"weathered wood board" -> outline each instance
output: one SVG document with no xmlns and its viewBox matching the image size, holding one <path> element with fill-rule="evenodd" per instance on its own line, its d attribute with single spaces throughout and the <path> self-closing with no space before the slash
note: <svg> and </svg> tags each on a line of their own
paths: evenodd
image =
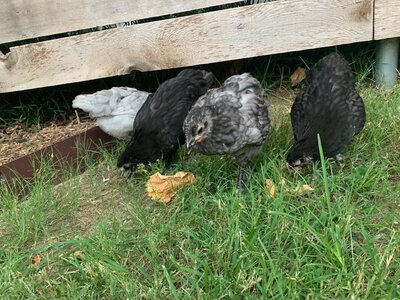
<svg viewBox="0 0 400 300">
<path fill-rule="evenodd" d="M 198 65 L 243 58 L 365 41 L 372 39 L 372 0 L 281 0 L 263 4 L 239 7 L 201 14 L 135 25 L 125 28 L 108 30 L 12 48 L 10 53 L 0 58 L 0 92 L 7 92 L 88 80 L 116 75 L 126 74 L 134 70 L 146 71 Z"/>
<path fill-rule="evenodd" d="M 400 0 L 375 0 L 375 12 L 374 35 L 374 39 L 378 40 L 387 38 L 400 37 Z"/>
<path fill-rule="evenodd" d="M 160 16 L 230 3 L 242 1 L 216 0 L 147 0 L 143 1 L 133 0 L 114 0 L 110 1 L 96 0 L 32 0 L 28 1 L 22 0 L 2 0 L 0 3 L 0 44 L 13 41 L 90 28 L 102 25 L 114 24 L 119 22 L 128 21 Z"/>
</svg>

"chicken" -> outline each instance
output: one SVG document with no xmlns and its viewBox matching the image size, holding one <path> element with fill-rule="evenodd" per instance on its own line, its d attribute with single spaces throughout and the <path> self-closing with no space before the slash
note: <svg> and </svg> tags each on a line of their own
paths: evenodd
<svg viewBox="0 0 400 300">
<path fill-rule="evenodd" d="M 237 189 L 243 191 L 243 182 L 246 176 L 245 169 L 250 161 L 260 150 L 263 143 L 267 137 L 270 129 L 270 122 L 267 105 L 263 98 L 263 89 L 260 83 L 248 73 L 231 76 L 225 81 L 221 87 L 210 90 L 203 96 L 199 99 L 190 111 L 184 122 L 184 130 L 188 148 L 207 155 L 222 154 L 232 154 L 239 168 L 239 175 L 237 183 Z"/>
<path fill-rule="evenodd" d="M 133 129 L 133 123 L 137 113 L 150 94 L 146 92 L 140 91 L 134 88 L 124 87 L 113 87 L 112 89 L 99 91 L 93 94 L 87 94 L 79 95 L 73 100 L 72 105 L 75 108 L 79 108 L 88 113 L 91 118 L 96 118 L 96 122 L 101 129 L 110 135 L 119 139 L 128 139 L 131 137 Z"/>
<path fill-rule="evenodd" d="M 192 106 L 199 97 L 206 93 L 213 83 L 213 74 L 208 72 L 191 69 L 185 69 L 176 76 L 162 83 L 154 94 L 149 97 L 137 114 L 133 126 L 133 135 L 126 148 L 119 157 L 117 163 L 117 167 L 129 172 L 135 168 L 137 164 L 144 163 L 153 162 L 161 158 L 169 161 L 180 145 L 185 143 L 185 138 L 182 127 L 184 119 Z"/>
<path fill-rule="evenodd" d="M 337 161 L 341 160 L 343 151 L 352 138 L 363 129 L 366 117 L 363 100 L 355 89 L 355 80 L 349 63 L 340 55 L 335 52 L 323 58 L 312 67 L 305 81 L 305 87 L 297 96 L 291 110 L 291 121 L 293 129 L 295 143 L 288 152 L 287 159 L 288 165 L 293 169 L 297 170 L 306 164 L 310 164 L 319 159 L 317 136 L 318 133 L 321 139 L 324 155 L 329 158 L 333 158 Z"/>
</svg>

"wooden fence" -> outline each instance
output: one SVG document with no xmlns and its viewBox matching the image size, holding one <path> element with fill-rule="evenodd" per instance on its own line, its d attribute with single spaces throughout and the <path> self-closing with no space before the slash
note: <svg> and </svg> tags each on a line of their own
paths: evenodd
<svg viewBox="0 0 400 300">
<path fill-rule="evenodd" d="M 140 1 L 118 0 L 109 1 L 93 0 L 30 0 L 9 0 L 0 2 L 0 45 L 18 41 L 22 45 L 11 47 L 8 53 L 0 54 L 0 93 L 57 85 L 125 74 L 134 70 L 147 71 L 189 66 L 257 56 L 395 37 L 400 36 L 400 0 L 280 0 L 247 6 L 245 1 L 212 0 L 150 0 Z M 86 29 L 133 20 L 142 20 L 131 26 L 91 32 Z M 49 40 L 32 43 L 32 39 L 49 36 Z M 53 36 L 67 32 L 75 32 L 60 38 Z M 162 15 L 162 20 L 153 20 Z"/>
</svg>

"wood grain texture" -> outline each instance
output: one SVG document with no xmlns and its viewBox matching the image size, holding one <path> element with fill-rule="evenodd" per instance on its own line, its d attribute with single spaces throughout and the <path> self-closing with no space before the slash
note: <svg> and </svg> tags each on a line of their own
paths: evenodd
<svg viewBox="0 0 400 300">
<path fill-rule="evenodd" d="M 374 35 L 374 39 L 378 40 L 387 38 L 400 37 L 400 0 L 375 0 L 375 12 Z"/>
<path fill-rule="evenodd" d="M 125 28 L 108 30 L 12 48 L 10 53 L 0 58 L 0 92 L 14 91 L 87 80 L 129 73 L 134 70 L 147 71 L 189 66 L 250 57 L 364 41 L 372 39 L 372 0 L 282 0 L 262 4 L 235 8 L 178 18 L 140 24 Z"/>
<path fill-rule="evenodd" d="M 33 0 L 29 1 L 21 0 L 2 0 L 0 3 L 0 44 L 13 41 L 90 28 L 102 25 L 114 24 L 120 22 L 135 20 L 165 15 L 187 11 L 242 1 L 216 0 L 148 0 L 142 1 L 136 0 L 114 0 L 110 1 L 98 0 Z"/>
</svg>

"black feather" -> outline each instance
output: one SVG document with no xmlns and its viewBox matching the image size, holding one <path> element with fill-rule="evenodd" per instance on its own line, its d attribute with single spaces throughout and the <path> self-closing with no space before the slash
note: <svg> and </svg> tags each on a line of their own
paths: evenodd
<svg viewBox="0 0 400 300">
<path fill-rule="evenodd" d="M 311 70 L 305 81 L 305 86 L 301 92 L 297 95 L 291 110 L 291 119 L 293 130 L 295 143 L 288 153 L 287 162 L 293 166 L 294 162 L 300 159 L 309 158 L 315 161 L 319 159 L 317 139 L 317 134 L 320 134 L 325 157 L 333 157 L 343 152 L 346 146 L 355 135 L 359 133 L 364 126 L 366 118 L 364 104 L 362 99 L 355 90 L 355 80 L 349 63 L 339 54 L 333 53 L 319 60 Z"/>
<path fill-rule="evenodd" d="M 140 163 L 144 163 L 153 162 L 161 158 L 168 159 L 174 154 L 181 144 L 184 144 L 185 139 L 182 128 L 183 122 L 188 112 L 197 99 L 205 93 L 213 83 L 213 77 L 212 73 L 191 69 L 185 69 L 179 73 L 176 77 L 170 79 L 161 84 L 155 93 L 148 98 L 137 114 L 133 126 L 133 136 L 126 148 L 119 157 L 117 163 L 117 167 L 123 167 L 126 169 L 130 169 Z"/>
</svg>

